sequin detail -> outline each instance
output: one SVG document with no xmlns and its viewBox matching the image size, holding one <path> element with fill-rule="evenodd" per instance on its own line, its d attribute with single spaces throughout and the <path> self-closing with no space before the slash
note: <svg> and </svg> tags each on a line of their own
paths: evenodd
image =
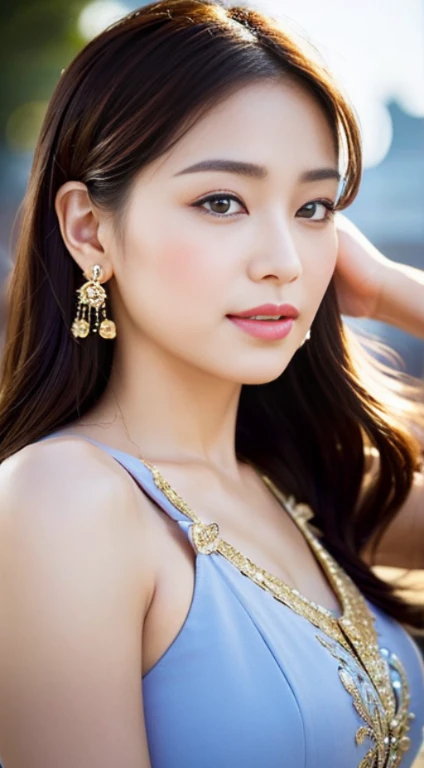
<svg viewBox="0 0 424 768">
<path fill-rule="evenodd" d="M 342 615 L 336 618 L 329 610 L 304 596 L 297 590 L 258 566 L 220 536 L 217 522 L 205 524 L 171 486 L 154 465 L 140 459 L 151 472 L 155 484 L 175 507 L 194 522 L 188 534 L 197 553 L 204 554 L 220 553 L 242 573 L 278 600 L 321 630 L 325 636 L 316 635 L 317 640 L 339 661 L 338 671 L 341 682 L 352 698 L 352 704 L 365 724 L 356 731 L 355 743 L 360 746 L 368 737 L 373 743 L 357 768 L 400 768 L 404 753 L 411 747 L 407 733 L 416 714 L 409 712 L 410 694 L 406 673 L 398 657 L 387 649 L 379 647 L 374 617 L 361 593 L 353 581 L 318 540 L 323 533 L 311 523 L 313 512 L 308 505 L 296 502 L 294 496 L 287 496 L 265 475 L 261 473 L 261 478 L 287 511 L 303 534 L 323 569 L 342 607 Z"/>
<path fill-rule="evenodd" d="M 410 739 L 406 734 L 409 728 L 409 721 L 415 718 L 414 713 L 408 711 L 410 697 L 405 673 L 398 657 L 387 649 L 381 647 L 380 651 L 386 662 L 388 675 L 392 678 L 392 688 L 395 692 L 396 706 L 394 715 L 389 722 L 380 697 L 363 669 L 353 656 L 347 653 L 339 645 L 316 634 L 317 638 L 339 662 L 338 670 L 341 683 L 352 697 L 354 708 L 365 723 L 355 734 L 356 745 L 362 744 L 366 738 L 370 738 L 373 743 L 357 768 L 396 768 L 401 765 L 403 754 L 410 748 Z"/>
</svg>

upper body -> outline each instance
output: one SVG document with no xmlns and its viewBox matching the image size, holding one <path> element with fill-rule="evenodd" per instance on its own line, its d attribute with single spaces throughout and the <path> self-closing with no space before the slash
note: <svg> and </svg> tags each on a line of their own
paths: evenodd
<svg viewBox="0 0 424 768">
<path fill-rule="evenodd" d="M 268 768 L 280 765 L 283 758 L 295 766 L 340 765 L 355 768 L 371 744 L 354 745 L 355 732 L 363 723 L 337 676 L 335 660 L 317 646 L 315 627 L 264 592 L 218 556 L 195 555 L 185 526 L 174 522 L 185 518 L 156 491 L 147 470 L 137 459 L 120 450 L 82 440 L 86 430 L 75 425 L 52 438 L 27 447 L 4 463 L 1 474 L 3 507 L 0 553 L 6 583 L 13 584 L 1 606 L 2 643 L 0 740 L 6 766 L 101 765 L 170 767 L 182 765 L 257 765 L 261 755 Z M 257 564 L 337 616 L 341 614 L 340 601 L 300 530 L 250 466 L 242 466 L 243 488 L 231 488 L 227 479 L 194 467 L 181 468 L 167 464 L 159 467 L 168 481 L 205 522 L 217 521 L 222 537 Z M 407 673 L 414 719 L 409 735 L 412 743 L 401 765 L 410 766 L 421 742 L 424 723 L 424 668 L 415 645 L 403 628 L 369 603 L 377 622 L 380 646 L 399 656 Z M 334 722 L 337 718 L 338 736 L 334 742 Z"/>
</svg>

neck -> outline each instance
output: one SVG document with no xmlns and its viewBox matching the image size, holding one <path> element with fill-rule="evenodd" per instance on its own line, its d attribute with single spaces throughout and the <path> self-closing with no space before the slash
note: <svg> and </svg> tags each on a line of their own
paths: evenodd
<svg viewBox="0 0 424 768">
<path fill-rule="evenodd" d="M 240 466 L 236 458 L 235 443 L 236 420 L 241 384 L 220 379 L 168 354 L 159 354 L 157 348 L 146 344 L 137 358 L 126 353 L 125 347 L 117 345 L 111 376 L 105 392 L 97 404 L 83 420 L 85 426 L 102 430 L 103 441 L 106 434 L 109 442 L 113 440 L 122 446 L 125 439 L 127 447 L 121 449 L 131 453 L 136 453 L 131 446 L 138 448 L 138 455 L 152 463 L 161 462 L 202 464 L 236 480 L 240 480 Z"/>
</svg>

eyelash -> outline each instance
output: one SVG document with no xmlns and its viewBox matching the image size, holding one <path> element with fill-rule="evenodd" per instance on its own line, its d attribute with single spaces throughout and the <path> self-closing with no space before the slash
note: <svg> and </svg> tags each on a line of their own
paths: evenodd
<svg viewBox="0 0 424 768">
<path fill-rule="evenodd" d="M 315 220 L 311 219 L 312 223 L 322 223 L 327 222 L 333 219 L 336 207 L 335 204 L 323 199 L 318 199 L 305 204 L 301 209 L 313 204 L 322 204 L 326 209 L 326 214 L 323 219 Z M 210 195 L 194 203 L 193 206 L 201 209 L 201 206 L 208 202 L 220 200 L 232 200 L 245 207 L 239 198 L 233 194 L 223 193 L 215 193 L 217 194 Z M 230 218 L 239 214 L 220 214 L 204 209 L 201 211 L 207 215 L 219 218 Z"/>
</svg>

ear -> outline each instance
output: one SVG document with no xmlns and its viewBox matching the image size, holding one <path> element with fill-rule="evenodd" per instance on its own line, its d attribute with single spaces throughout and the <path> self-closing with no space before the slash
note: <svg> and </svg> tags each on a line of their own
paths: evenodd
<svg viewBox="0 0 424 768">
<path fill-rule="evenodd" d="M 61 234 L 67 249 L 84 273 L 90 274 L 92 265 L 99 264 L 103 270 L 102 283 L 112 278 L 113 268 L 107 246 L 107 228 L 97 209 L 91 202 L 86 185 L 81 182 L 69 181 L 60 187 L 55 197 L 55 208 L 59 223 Z"/>
</svg>

